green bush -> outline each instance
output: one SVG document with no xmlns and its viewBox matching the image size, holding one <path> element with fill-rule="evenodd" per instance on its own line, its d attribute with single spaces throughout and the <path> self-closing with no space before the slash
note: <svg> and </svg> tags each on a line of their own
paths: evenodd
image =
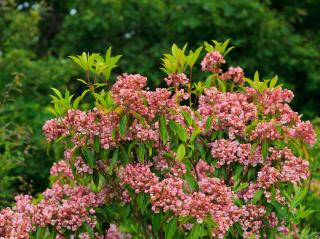
<svg viewBox="0 0 320 239">
<path fill-rule="evenodd" d="M 157 70 L 161 67 L 158 60 L 173 41 L 180 45 L 188 41 L 188 47 L 197 48 L 201 41 L 214 38 L 220 40 L 230 39 L 237 48 L 237 54 L 230 55 L 230 63 L 241 62 L 249 77 L 258 67 L 261 74 L 267 77 L 277 73 L 281 82 L 293 90 L 296 95 L 293 105 L 294 109 L 304 114 L 304 118 L 313 118 L 319 114 L 320 69 L 318 66 L 320 58 L 319 5 L 316 0 L 300 1 L 296 0 L 276 1 L 241 0 L 235 1 L 205 0 L 116 0 L 97 0 L 87 1 L 65 0 L 25 0 L 9 0 L 0 2 L 0 76 L 1 98 L 6 97 L 7 85 L 19 90 L 11 91 L 11 98 L 0 106 L 0 166 L 1 170 L 0 183 L 1 200 L 0 207 L 11 202 L 12 196 L 20 192 L 31 192 L 35 194 L 43 190 L 48 184 L 49 166 L 53 157 L 47 155 L 40 126 L 51 116 L 46 107 L 50 102 L 47 96 L 52 86 L 64 91 L 66 84 L 75 92 L 80 92 L 84 89 L 75 79 L 80 73 L 65 57 L 87 50 L 91 52 L 103 52 L 107 45 L 113 45 L 113 52 L 126 55 L 116 72 L 140 73 L 149 76 L 151 87 L 159 86 L 164 75 Z M 315 194 L 310 194 L 307 203 L 317 208 L 319 197 Z M 317 214 L 313 214 L 314 219 L 308 220 L 315 228 L 318 224 Z M 194 79 L 200 78 L 199 71 L 194 71 Z M 317 146 L 314 153 L 318 152 Z"/>
</svg>

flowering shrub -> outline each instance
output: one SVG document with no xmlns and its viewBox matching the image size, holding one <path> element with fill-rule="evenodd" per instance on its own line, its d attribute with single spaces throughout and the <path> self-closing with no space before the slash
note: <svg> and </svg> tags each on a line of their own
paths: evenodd
<svg viewBox="0 0 320 239">
<path fill-rule="evenodd" d="M 203 47 L 186 54 L 186 45 L 181 49 L 173 45 L 171 54 L 165 54 L 162 60 L 162 69 L 168 76 L 164 79 L 169 88 L 158 88 L 152 91 L 147 88 L 147 78 L 138 74 L 123 74 L 117 77 L 116 82 L 110 87 L 109 77 L 121 56 L 112 57 L 110 48 L 104 57 L 98 54 L 84 54 L 71 58 L 86 71 L 86 79 L 78 79 L 88 87 L 81 95 L 74 99 L 67 90 L 65 95 L 54 88 L 52 112 L 58 117 L 46 122 L 43 129 L 47 139 L 61 156 L 62 160 L 53 164 L 51 171 L 53 184 L 41 197 L 33 202 L 30 196 L 18 196 L 16 206 L 0 211 L 0 238 L 98 238 L 192 238 L 299 238 L 299 223 L 312 212 L 299 204 L 307 192 L 306 183 L 310 175 L 308 161 L 308 144 L 314 144 L 316 139 L 311 123 L 302 121 L 300 116 L 288 106 L 294 94 L 277 84 L 277 77 L 267 80 L 261 80 L 256 72 L 253 80 L 245 77 L 242 68 L 233 66 L 224 71 L 225 57 L 232 48 L 228 47 L 228 41 L 219 43 L 213 40 L 213 44 L 205 43 L 206 54 L 201 63 L 201 69 L 209 74 L 205 81 L 192 79 L 192 71 Z M 91 106 L 93 110 L 80 110 Z"/>
</svg>

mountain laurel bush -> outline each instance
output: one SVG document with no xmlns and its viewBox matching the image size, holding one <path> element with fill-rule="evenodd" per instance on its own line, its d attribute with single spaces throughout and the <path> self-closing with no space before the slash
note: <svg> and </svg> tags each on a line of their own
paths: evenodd
<svg viewBox="0 0 320 239">
<path fill-rule="evenodd" d="M 225 56 L 234 48 L 228 46 L 229 40 L 222 43 L 214 41 L 187 53 L 187 45 L 180 48 L 174 44 L 170 53 L 163 55 L 161 68 L 166 75 L 164 80 L 168 87 L 149 90 L 146 76 L 124 73 L 118 76 L 114 84 L 110 83 L 110 77 L 121 56 L 112 56 L 110 47 L 105 55 L 84 53 L 70 58 L 85 71 L 85 79 L 77 79 L 87 88 L 77 98 L 68 91 L 63 93 L 54 88 L 52 113 L 57 117 L 46 122 L 43 128 L 45 136 L 60 159 L 52 165 L 51 172 L 52 185 L 38 198 L 20 195 L 16 197 L 16 204 L 11 208 L 3 209 L 0 214 L 0 238 L 24 238 L 49 239 L 78 238 L 85 239 L 152 238 L 156 239 L 241 238 L 300 238 L 300 222 L 313 212 L 300 204 L 308 190 L 309 174 L 309 145 L 315 144 L 315 133 L 310 122 L 301 120 L 301 116 L 290 108 L 289 104 L 295 95 L 278 84 L 277 76 L 271 79 L 261 79 L 257 71 L 252 79 L 246 78 L 242 67 L 226 66 Z M 192 79 L 192 73 L 203 50 L 207 51 L 200 64 L 205 75 L 203 79 Z"/>
</svg>

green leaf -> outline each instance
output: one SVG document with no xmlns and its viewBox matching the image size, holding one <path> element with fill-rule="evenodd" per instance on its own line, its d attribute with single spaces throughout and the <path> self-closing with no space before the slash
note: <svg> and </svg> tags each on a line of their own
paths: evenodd
<svg viewBox="0 0 320 239">
<path fill-rule="evenodd" d="M 90 238 L 90 239 L 94 239 L 95 238 L 93 230 L 90 225 L 86 222 L 83 223 L 83 224 L 87 233 L 89 234 Z"/>
<path fill-rule="evenodd" d="M 144 126 L 142 127 L 146 127 L 146 123 L 144 118 L 139 114 L 135 112 L 134 111 L 133 116 L 137 119 L 138 119 L 141 124 Z"/>
<path fill-rule="evenodd" d="M 169 122 L 169 127 L 172 131 L 174 135 L 178 135 L 178 126 L 176 125 L 178 125 L 175 121 L 171 120 Z"/>
<path fill-rule="evenodd" d="M 250 155 L 253 156 L 255 154 L 257 146 L 258 146 L 258 142 L 256 142 L 252 144 L 250 151 Z"/>
<path fill-rule="evenodd" d="M 255 83 L 259 83 L 260 82 L 259 77 L 259 73 L 257 70 L 254 75 L 254 81 Z"/>
<path fill-rule="evenodd" d="M 85 147 L 86 148 L 82 148 L 82 153 L 84 157 L 85 158 L 87 163 L 90 167 L 94 167 L 95 163 L 95 161 L 94 156 L 91 150 Z"/>
<path fill-rule="evenodd" d="M 154 213 L 151 215 L 152 229 L 157 232 L 158 232 L 160 228 L 162 219 L 162 214 L 160 213 Z"/>
<path fill-rule="evenodd" d="M 254 198 L 252 199 L 252 203 L 255 204 L 260 200 L 263 194 L 264 190 L 262 189 L 260 189 L 256 191 L 254 195 Z"/>
<path fill-rule="evenodd" d="M 187 182 L 191 191 L 192 192 L 199 189 L 199 186 L 196 180 L 192 174 L 188 173 L 186 173 L 185 175 L 184 173 L 184 178 Z"/>
<path fill-rule="evenodd" d="M 38 227 L 36 234 L 36 239 L 43 239 L 46 228 L 42 227 Z"/>
<path fill-rule="evenodd" d="M 173 155 L 169 152 L 164 152 L 163 156 L 169 159 L 173 159 L 171 160 L 175 159 Z"/>
<path fill-rule="evenodd" d="M 121 215 L 122 219 L 127 219 L 130 214 L 130 209 L 131 211 L 130 205 L 125 205 L 127 206 L 121 206 L 119 209 L 119 214 Z"/>
<path fill-rule="evenodd" d="M 310 160 L 310 155 L 307 148 L 305 144 L 304 145 L 303 143 L 302 148 L 304 154 L 304 158 L 307 160 Z"/>
<path fill-rule="evenodd" d="M 198 223 L 194 224 L 194 225 L 188 237 L 188 239 L 196 239 L 200 238 L 202 229 L 200 224 L 196 224 Z"/>
<path fill-rule="evenodd" d="M 212 116 L 209 116 L 206 121 L 205 131 L 206 130 L 207 132 L 210 128 L 212 124 L 213 118 Z"/>
<path fill-rule="evenodd" d="M 295 189 L 295 195 L 293 199 L 292 200 L 292 208 L 296 208 L 301 202 L 307 194 L 308 192 L 308 187 L 299 188 L 298 186 L 295 186 L 294 191 Z"/>
<path fill-rule="evenodd" d="M 200 155 L 202 159 L 206 159 L 206 150 L 205 150 L 203 145 L 197 142 L 195 142 L 196 149 L 200 152 Z"/>
<path fill-rule="evenodd" d="M 273 77 L 270 82 L 269 85 L 270 88 L 274 88 L 278 81 L 278 76 L 277 75 Z"/>
<path fill-rule="evenodd" d="M 112 139 L 115 140 L 116 139 L 117 131 L 116 133 L 116 128 L 113 128 L 111 134 Z"/>
<path fill-rule="evenodd" d="M 243 166 L 241 165 L 237 165 L 235 170 L 234 177 L 235 180 L 239 179 L 242 174 L 243 170 Z"/>
<path fill-rule="evenodd" d="M 246 127 L 246 128 L 244 132 L 245 134 L 249 133 L 255 128 L 258 123 L 258 121 L 256 120 L 252 122 Z"/>
<path fill-rule="evenodd" d="M 144 162 L 145 156 L 146 151 L 143 143 L 140 143 L 138 148 L 137 155 L 138 153 L 138 158 L 140 162 Z"/>
<path fill-rule="evenodd" d="M 125 115 L 121 118 L 119 126 L 119 132 L 121 137 L 124 137 L 125 135 L 127 124 L 127 115 Z"/>
<path fill-rule="evenodd" d="M 230 47 L 224 52 L 224 56 L 226 56 L 229 52 L 235 48 L 233 45 L 232 47 Z"/>
<path fill-rule="evenodd" d="M 225 81 L 223 81 L 217 78 L 216 80 L 217 80 L 219 87 L 222 92 L 226 92 L 227 88 L 226 90 L 226 85 Z"/>
<path fill-rule="evenodd" d="M 63 99 L 63 97 L 61 93 L 58 89 L 51 87 L 53 88 L 51 88 L 60 99 Z"/>
<path fill-rule="evenodd" d="M 94 169 L 93 176 L 92 174 L 94 184 L 97 186 L 99 185 L 99 173 L 95 170 Z"/>
<path fill-rule="evenodd" d="M 122 158 L 122 163 L 127 164 L 129 161 L 129 155 L 127 151 L 123 148 L 122 149 L 122 155 L 121 160 Z"/>
<path fill-rule="evenodd" d="M 262 146 L 262 154 L 264 161 L 268 156 L 268 143 L 266 142 L 264 142 Z"/>
<path fill-rule="evenodd" d="M 113 153 L 110 165 L 109 164 L 108 172 L 110 176 L 113 172 L 113 167 L 115 166 L 118 159 L 119 151 L 118 147 Z"/>
<path fill-rule="evenodd" d="M 234 190 L 234 192 L 238 192 L 248 187 L 249 185 L 247 182 L 246 183 L 242 183 L 237 186 Z"/>
<path fill-rule="evenodd" d="M 177 132 L 179 137 L 181 141 L 186 142 L 187 142 L 188 136 L 186 129 L 181 125 L 179 124 L 177 124 Z"/>
<path fill-rule="evenodd" d="M 276 213 L 280 220 L 282 220 L 286 219 L 288 215 L 286 210 L 284 206 L 279 203 L 275 201 L 272 201 L 271 203 L 275 209 Z"/>
<path fill-rule="evenodd" d="M 216 225 L 216 224 L 211 216 L 210 216 L 204 220 L 204 223 L 206 227 L 208 234 L 207 232 L 209 239 L 212 239 L 212 234 L 213 230 Z"/>
<path fill-rule="evenodd" d="M 190 142 L 193 142 L 195 139 L 201 132 L 200 127 L 199 129 L 198 127 L 194 129 L 192 133 L 190 138 Z"/>
<path fill-rule="evenodd" d="M 88 83 L 82 79 L 77 79 L 78 81 L 86 85 L 88 85 Z"/>
<path fill-rule="evenodd" d="M 159 120 L 160 128 L 160 136 L 164 145 L 167 143 L 168 137 L 168 133 L 166 124 L 166 120 L 165 120 L 164 116 L 160 116 Z"/>
<path fill-rule="evenodd" d="M 176 156 L 178 161 L 180 161 L 185 157 L 186 151 L 184 144 L 180 144 L 177 150 L 177 154 Z"/>
<path fill-rule="evenodd" d="M 165 238 L 168 239 L 174 239 L 174 236 L 177 229 L 177 218 L 174 218 L 166 225 L 165 230 Z"/>
<path fill-rule="evenodd" d="M 182 114 L 184 118 L 186 123 L 187 123 L 188 126 L 192 125 L 192 118 L 189 112 L 182 110 Z"/>
<path fill-rule="evenodd" d="M 144 213 L 149 203 L 146 197 L 146 194 L 142 193 L 139 193 L 137 199 L 138 206 L 141 212 Z"/>
</svg>

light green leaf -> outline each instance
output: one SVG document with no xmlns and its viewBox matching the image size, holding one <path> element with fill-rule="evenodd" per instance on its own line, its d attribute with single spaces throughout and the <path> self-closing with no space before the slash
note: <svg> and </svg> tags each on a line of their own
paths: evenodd
<svg viewBox="0 0 320 239">
<path fill-rule="evenodd" d="M 262 146 L 262 154 L 264 161 L 268 156 L 268 143 L 266 142 L 264 142 Z"/>
<path fill-rule="evenodd" d="M 177 218 L 174 218 L 166 225 L 165 230 L 165 238 L 168 239 L 174 239 L 174 236 L 177 229 Z"/>
<path fill-rule="evenodd" d="M 119 126 L 119 132 L 121 137 L 123 138 L 125 135 L 127 124 L 127 116 L 126 114 L 121 118 Z"/>
<path fill-rule="evenodd" d="M 168 133 L 166 124 L 166 120 L 165 120 L 164 116 L 160 116 L 159 120 L 160 128 L 160 136 L 164 145 L 167 143 L 168 137 Z"/>
<path fill-rule="evenodd" d="M 184 144 L 180 144 L 177 150 L 177 154 L 176 157 L 178 161 L 180 161 L 185 157 L 186 151 Z"/>
<path fill-rule="evenodd" d="M 252 203 L 255 204 L 260 200 L 263 194 L 264 190 L 262 189 L 260 189 L 256 191 L 254 195 L 254 198 L 252 199 Z"/>
</svg>

